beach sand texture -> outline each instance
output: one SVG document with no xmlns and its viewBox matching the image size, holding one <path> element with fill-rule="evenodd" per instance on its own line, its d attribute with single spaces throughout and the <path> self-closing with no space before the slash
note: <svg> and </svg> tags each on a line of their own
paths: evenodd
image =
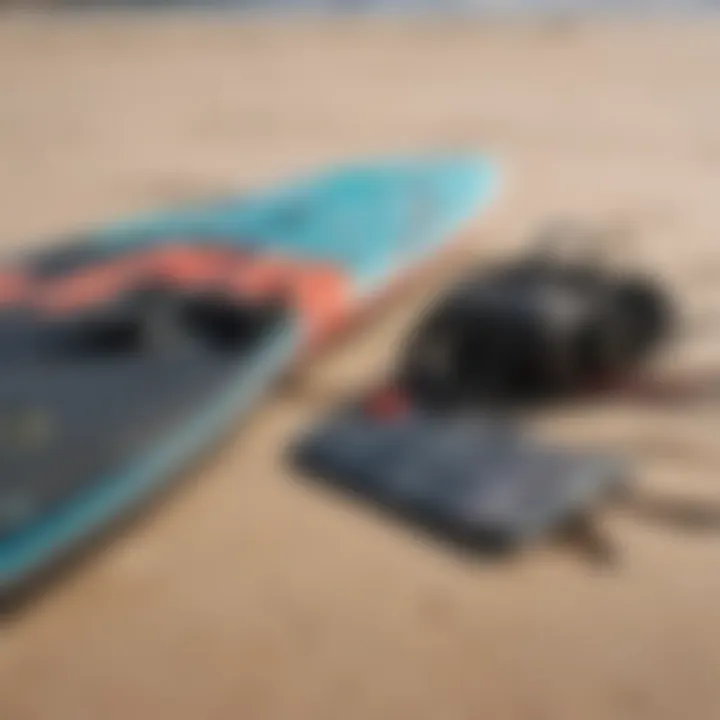
<svg viewBox="0 0 720 720">
<path fill-rule="evenodd" d="M 692 530 L 618 509 L 602 517 L 602 528 L 618 546 L 619 564 L 600 568 L 574 545 L 550 542 L 507 563 L 491 564 L 464 558 L 352 503 L 300 482 L 283 465 L 280 449 L 339 395 L 379 373 L 393 355 L 393 343 L 431 292 L 471 259 L 490 257 L 520 245 L 526 232 L 559 214 L 631 228 L 631 240 L 617 244 L 618 257 L 653 268 L 673 285 L 687 315 L 698 319 L 720 305 L 720 22 L 702 21 L 587 24 L 344 21 L 230 22 L 204 17 L 151 18 L 118 14 L 106 17 L 7 16 L 0 20 L 0 236 L 6 250 L 38 244 L 46 237 L 163 203 L 265 184 L 346 157 L 431 148 L 477 147 L 489 150 L 505 164 L 506 190 L 495 210 L 470 231 L 465 250 L 295 377 L 292 388 L 281 389 L 177 492 L 25 608 L 0 631 L 0 716 L 3 720 L 378 719 L 667 720 L 720 718 L 720 529 Z M 552 413 L 540 429 L 551 436 L 635 453 L 637 482 L 651 497 L 720 506 L 720 414 L 710 406 L 665 407 L 611 402 Z M 682 371 L 712 371 L 720 364 L 720 329 L 682 339 L 667 364 Z"/>
</svg>

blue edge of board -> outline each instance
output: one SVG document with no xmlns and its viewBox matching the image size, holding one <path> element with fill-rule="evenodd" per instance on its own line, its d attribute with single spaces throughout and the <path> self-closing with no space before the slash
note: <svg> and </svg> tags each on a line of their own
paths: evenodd
<svg viewBox="0 0 720 720">
<path fill-rule="evenodd" d="M 173 435 L 129 467 L 98 482 L 96 487 L 62 506 L 55 513 L 0 541 L 0 593 L 10 590 L 64 554 L 82 540 L 95 534 L 124 513 L 161 490 L 184 465 L 210 446 L 234 420 L 240 421 L 288 367 L 303 343 L 303 329 L 300 323 L 292 321 L 266 342 L 265 347 L 250 359 L 244 359 L 233 382 Z M 485 157 L 442 160 L 387 161 L 346 168 L 258 196 L 264 211 L 297 195 L 299 187 L 306 198 L 310 187 L 315 201 L 333 202 L 333 194 L 327 190 L 345 182 L 344 193 L 353 190 L 352 180 L 361 176 L 366 186 L 382 174 L 386 192 L 416 174 L 443 172 L 452 182 L 444 184 L 455 196 L 447 198 L 443 207 L 435 207 L 435 218 L 426 217 L 427 237 L 414 253 L 399 254 L 394 258 L 385 256 L 380 264 L 353 259 L 347 264 L 355 278 L 357 295 L 366 295 L 429 256 L 476 214 L 488 206 L 495 197 L 499 184 L 499 172 L 496 164 Z M 97 241 L 112 244 L 147 239 L 149 232 L 161 240 L 186 232 L 214 242 L 224 239 L 229 242 L 238 238 L 238 225 L 221 216 L 233 208 L 223 202 L 214 211 L 220 222 L 213 228 L 213 209 L 153 215 L 139 222 L 121 223 L 95 234 Z M 242 201 L 243 214 L 247 216 L 248 202 L 253 206 L 253 199 Z M 407 234 L 408 230 L 396 224 L 392 232 Z M 279 245 L 280 251 L 292 251 L 292 247 Z M 304 247 L 302 256 L 312 256 Z M 372 213 L 373 206 L 371 201 L 366 208 Z"/>
</svg>

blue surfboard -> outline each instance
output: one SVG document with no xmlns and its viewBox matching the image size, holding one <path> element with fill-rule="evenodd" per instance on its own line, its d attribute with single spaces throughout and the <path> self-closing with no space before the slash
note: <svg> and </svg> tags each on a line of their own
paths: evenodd
<svg viewBox="0 0 720 720">
<path fill-rule="evenodd" d="M 385 160 L 339 168 L 258 193 L 133 218 L 84 234 L 76 241 L 6 268 L 0 279 L 0 592 L 9 592 L 56 563 L 73 548 L 155 494 L 253 407 L 310 342 L 324 339 L 370 301 L 376 293 L 442 249 L 470 219 L 490 203 L 497 189 L 497 169 L 483 157 L 427 157 Z"/>
</svg>

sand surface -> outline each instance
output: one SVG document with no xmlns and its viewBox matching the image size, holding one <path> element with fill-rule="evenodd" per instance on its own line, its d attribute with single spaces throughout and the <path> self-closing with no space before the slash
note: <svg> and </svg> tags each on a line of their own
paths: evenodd
<svg viewBox="0 0 720 720">
<path fill-rule="evenodd" d="M 390 719 L 664 720 L 720 718 L 720 531 L 693 532 L 618 509 L 603 519 L 603 528 L 617 544 L 621 560 L 615 569 L 599 568 L 574 546 L 550 544 L 499 566 L 470 561 L 322 491 L 295 482 L 277 451 L 341 391 L 369 379 L 392 355 L 392 342 L 431 289 L 428 281 L 300 376 L 293 390 L 276 393 L 191 482 L 18 615 L 0 631 L 0 716 L 3 720 Z M 163 202 L 262 184 L 326 162 L 376 152 L 454 147 L 486 147 L 504 160 L 508 184 L 502 204 L 472 231 L 472 252 L 484 256 L 519 244 L 523 233 L 559 213 L 632 226 L 634 239 L 617 247 L 623 256 L 658 269 L 676 287 L 688 316 L 701 317 L 720 303 L 720 22 L 615 26 L 301 23 L 289 26 L 156 19 L 148 23 L 118 17 L 90 20 L 8 17 L 0 21 L 0 233 L 7 248 Z M 636 451 L 638 482 L 652 497 L 720 505 L 719 411 L 695 405 L 672 409 L 612 403 L 556 413 L 544 423 L 547 433 Z M 695 335 L 678 344 L 672 364 L 688 371 L 718 368 L 720 342 L 716 334 Z M 431 280 L 440 285 L 447 268 Z"/>
</svg>

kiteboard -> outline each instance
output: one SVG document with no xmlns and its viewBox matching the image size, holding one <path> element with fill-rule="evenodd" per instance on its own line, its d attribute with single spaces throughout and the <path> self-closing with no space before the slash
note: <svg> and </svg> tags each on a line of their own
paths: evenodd
<svg viewBox="0 0 720 720">
<path fill-rule="evenodd" d="M 497 184 L 496 166 L 484 157 L 455 156 L 384 160 L 334 169 L 258 193 L 154 213 L 108 225 L 66 241 L 52 243 L 46 251 L 6 263 L 0 270 L 0 593 L 18 587 L 166 487 L 179 472 L 243 418 L 304 351 L 346 325 L 383 290 L 447 246 L 461 228 L 493 199 Z"/>
</svg>

